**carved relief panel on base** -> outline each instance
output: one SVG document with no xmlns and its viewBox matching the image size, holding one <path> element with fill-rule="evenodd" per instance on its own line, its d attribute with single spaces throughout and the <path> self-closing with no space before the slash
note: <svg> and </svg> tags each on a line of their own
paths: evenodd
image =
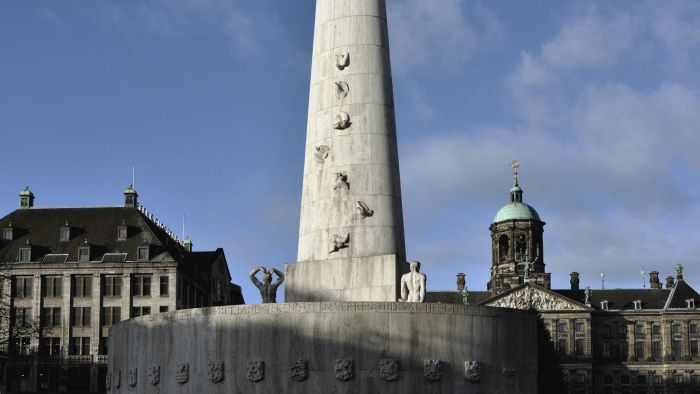
<svg viewBox="0 0 700 394">
<path fill-rule="evenodd" d="M 155 386 L 159 384 L 160 380 L 160 367 L 157 365 L 153 365 L 148 368 L 147 372 L 149 383 L 153 386 Z"/>
<path fill-rule="evenodd" d="M 476 382 L 480 380 L 481 376 L 481 366 L 479 361 L 465 361 L 465 380 L 472 382 Z"/>
<path fill-rule="evenodd" d="M 399 375 L 399 361 L 395 359 L 381 359 L 379 365 L 379 372 L 381 378 L 387 381 L 392 381 L 398 379 Z"/>
<path fill-rule="evenodd" d="M 255 360 L 248 363 L 247 374 L 247 379 L 252 382 L 256 382 L 260 381 L 264 379 L 264 360 Z"/>
<path fill-rule="evenodd" d="M 289 377 L 291 380 L 299 382 L 307 379 L 309 370 L 309 364 L 308 360 L 301 359 L 297 359 L 290 364 Z"/>
<path fill-rule="evenodd" d="M 343 381 L 347 381 L 353 378 L 354 374 L 354 361 L 347 359 L 338 359 L 335 363 L 335 376 L 337 380 Z"/>
<path fill-rule="evenodd" d="M 209 364 L 208 374 L 210 382 L 215 383 L 221 383 L 224 379 L 224 362 L 213 362 Z"/>
<path fill-rule="evenodd" d="M 130 368 L 128 371 L 128 383 L 129 387 L 135 387 L 137 383 L 137 368 Z"/>
<path fill-rule="evenodd" d="M 175 375 L 175 379 L 178 384 L 184 384 L 188 382 L 189 380 L 189 363 L 178 363 L 176 366 Z"/>
<path fill-rule="evenodd" d="M 426 380 L 433 381 L 437 381 L 441 379 L 442 375 L 442 362 L 439 360 L 424 360 L 424 376 Z"/>
</svg>

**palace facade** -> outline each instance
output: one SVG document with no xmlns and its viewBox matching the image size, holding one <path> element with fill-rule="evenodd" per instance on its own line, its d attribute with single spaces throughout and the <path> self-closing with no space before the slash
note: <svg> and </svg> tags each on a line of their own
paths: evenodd
<svg viewBox="0 0 700 394">
<path fill-rule="evenodd" d="M 649 272 L 649 286 L 642 289 L 602 289 L 580 288 L 579 272 L 571 272 L 569 289 L 551 289 L 550 274 L 545 271 L 543 232 L 545 223 L 534 208 L 523 202 L 523 191 L 518 184 L 516 172 L 514 185 L 510 191 L 510 202 L 498 211 L 491 225 L 492 253 L 491 277 L 487 285 L 488 291 L 467 291 L 464 287 L 464 274 L 458 274 L 458 292 L 428 292 L 426 302 L 466 303 L 496 307 L 536 310 L 541 318 L 539 365 L 540 392 L 581 394 L 606 393 L 635 394 L 700 394 L 700 313 L 696 308 L 700 295 L 683 279 L 683 266 L 677 264 L 675 275 L 667 277 L 662 285 L 658 271 Z"/>
</svg>

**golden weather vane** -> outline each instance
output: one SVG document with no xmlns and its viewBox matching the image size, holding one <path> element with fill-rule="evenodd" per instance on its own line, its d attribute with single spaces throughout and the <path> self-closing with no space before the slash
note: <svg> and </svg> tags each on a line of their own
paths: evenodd
<svg viewBox="0 0 700 394">
<path fill-rule="evenodd" d="M 520 166 L 520 164 L 518 160 L 513 160 L 510 165 L 513 168 L 514 182 L 515 185 L 518 185 L 518 169 Z"/>
</svg>

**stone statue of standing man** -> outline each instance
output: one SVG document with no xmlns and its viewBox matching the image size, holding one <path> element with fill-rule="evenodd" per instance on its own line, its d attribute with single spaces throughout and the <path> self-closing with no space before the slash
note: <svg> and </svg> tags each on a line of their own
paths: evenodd
<svg viewBox="0 0 700 394">
<path fill-rule="evenodd" d="M 284 280 L 284 273 L 275 268 L 267 269 L 261 266 L 250 271 L 249 276 L 254 285 L 258 288 L 261 294 L 263 304 L 264 303 L 276 303 L 276 294 L 277 288 L 281 285 Z M 256 276 L 259 271 L 263 273 L 262 277 L 263 281 L 261 283 Z M 277 275 L 277 279 L 273 284 L 272 279 L 273 273 Z"/>
<path fill-rule="evenodd" d="M 397 301 L 402 302 L 417 302 L 422 303 L 425 297 L 426 275 L 419 272 L 420 268 L 420 261 L 413 261 L 409 263 L 410 271 L 409 273 L 405 274 L 401 277 L 401 298 Z"/>
</svg>

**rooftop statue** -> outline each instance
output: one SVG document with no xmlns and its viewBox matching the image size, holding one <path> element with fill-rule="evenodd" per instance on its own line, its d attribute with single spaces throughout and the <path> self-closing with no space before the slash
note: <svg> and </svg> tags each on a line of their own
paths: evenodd
<svg viewBox="0 0 700 394">
<path fill-rule="evenodd" d="M 422 303 L 425 297 L 426 275 L 419 272 L 420 268 L 420 261 L 413 261 L 409 263 L 410 268 L 410 272 L 401 276 L 401 298 L 397 301 L 402 302 L 417 302 Z"/>
<path fill-rule="evenodd" d="M 263 304 L 264 303 L 276 303 L 276 294 L 277 288 L 284 282 L 284 273 L 275 268 L 267 269 L 261 266 L 250 271 L 249 276 L 254 285 L 258 288 L 261 294 Z M 256 276 L 258 272 L 263 272 L 263 282 L 260 282 Z M 272 284 L 272 277 L 273 273 L 277 275 L 277 280 Z"/>
</svg>

